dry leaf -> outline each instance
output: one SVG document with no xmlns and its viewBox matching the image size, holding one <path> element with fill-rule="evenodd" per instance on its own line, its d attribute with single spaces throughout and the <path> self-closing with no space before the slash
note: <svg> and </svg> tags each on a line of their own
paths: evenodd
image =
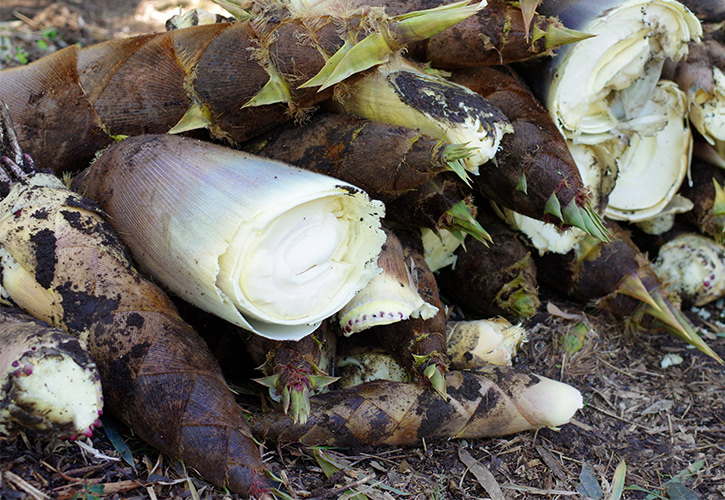
<svg viewBox="0 0 725 500">
<path fill-rule="evenodd" d="M 467 466 L 468 470 L 474 475 L 479 483 L 486 491 L 490 496 L 492 500 L 505 500 L 505 497 L 498 483 L 490 471 L 475 460 L 468 451 L 461 447 L 459 447 L 458 452 L 459 457 L 463 463 Z"/>
</svg>

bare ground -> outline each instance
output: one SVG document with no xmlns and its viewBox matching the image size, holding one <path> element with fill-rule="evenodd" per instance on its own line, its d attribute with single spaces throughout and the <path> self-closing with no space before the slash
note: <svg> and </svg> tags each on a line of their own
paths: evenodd
<svg viewBox="0 0 725 500">
<path fill-rule="evenodd" d="M 664 335 L 648 333 L 632 334 L 597 311 L 573 304 L 544 289 L 541 302 L 553 301 L 563 313 L 545 308 L 527 325 L 531 333 L 514 364 L 575 386 L 584 394 L 585 405 L 573 422 L 556 431 L 545 429 L 504 438 L 427 443 L 415 448 L 376 448 L 352 450 L 318 450 L 297 445 L 279 446 L 265 442 L 264 459 L 293 498 L 421 499 L 536 498 L 603 498 L 607 494 L 619 462 L 626 461 L 625 498 L 725 499 L 725 371 L 716 362 Z M 0 498 L 237 498 L 196 479 L 178 463 L 169 462 L 129 433 L 124 426 L 107 420 L 104 427 L 118 430 L 131 451 L 131 465 L 124 462 L 104 431 L 80 443 L 34 441 L 23 435 L 0 444 Z M 0 4 L 0 67 L 21 64 L 73 43 L 86 43 L 162 29 L 164 20 L 179 10 L 177 2 L 125 0 L 95 1 L 6 0 Z M 686 311 L 720 356 L 725 358 L 725 335 L 712 333 L 725 331 L 725 313 L 722 300 L 699 311 Z M 576 326 L 587 326 L 581 348 L 575 351 L 570 341 Z M 679 354 L 683 363 L 662 369 L 664 354 Z M 199 4 L 190 1 L 180 5 L 185 9 Z"/>
</svg>

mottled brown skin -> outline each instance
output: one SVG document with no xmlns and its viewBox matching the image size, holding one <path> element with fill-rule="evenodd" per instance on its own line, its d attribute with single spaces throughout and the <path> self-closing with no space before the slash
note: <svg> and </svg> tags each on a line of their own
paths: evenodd
<svg viewBox="0 0 725 500">
<path fill-rule="evenodd" d="M 107 408 L 127 424 L 140 437 L 167 455 L 178 458 L 208 481 L 241 494 L 268 498 L 268 482 L 258 446 L 253 439 L 243 413 L 225 382 L 218 364 L 196 332 L 179 317 L 172 303 L 160 289 L 135 271 L 123 245 L 103 219 L 101 210 L 92 202 L 66 189 L 36 187 L 26 192 L 24 206 L 3 219 L 0 229 L 0 245 L 16 259 L 45 292 L 32 296 L 11 294 L 11 299 L 33 315 L 86 340 L 100 373 Z M 27 169 L 19 183 L 35 176 L 31 169 Z"/>
<path fill-rule="evenodd" d="M 716 240 L 722 242 L 725 238 L 725 214 L 714 214 L 715 188 L 713 181 L 717 182 L 722 187 L 725 183 L 725 171 L 720 168 L 693 158 L 690 171 L 692 183 L 684 182 L 680 189 L 679 193 L 692 201 L 694 205 L 693 209 L 680 215 L 682 219 L 698 228 L 702 232 L 711 236 Z"/>
<path fill-rule="evenodd" d="M 553 54 L 551 48 L 546 48 L 544 38 L 533 40 L 533 35 L 535 28 L 545 32 L 549 26 L 562 27 L 561 23 L 556 18 L 539 15 L 534 16 L 528 31 L 525 28 L 521 10 L 511 2 L 500 0 L 489 0 L 486 6 L 473 16 L 429 39 L 409 45 L 408 57 L 424 62 L 431 62 L 434 67 L 448 69 L 486 65 L 507 64 Z M 415 10 L 432 8 L 453 2 L 446 0 L 397 0 L 393 1 L 369 0 L 364 3 L 371 5 L 384 5 L 388 14 L 395 15 Z"/>
<path fill-rule="evenodd" d="M 521 390 L 539 384 L 539 376 L 502 367 L 490 367 L 473 372 L 456 371 L 445 374 L 449 400 L 445 400 L 436 393 L 417 384 L 386 381 L 372 381 L 347 389 L 328 392 L 311 397 L 311 415 L 306 424 L 293 424 L 288 417 L 271 413 L 254 415 L 250 423 L 255 434 L 282 442 L 299 442 L 304 444 L 349 447 L 389 445 L 419 445 L 422 439 L 429 441 L 452 438 L 479 438 L 504 435 L 543 426 L 539 423 L 529 421 L 517 408 Z"/>
<path fill-rule="evenodd" d="M 337 178 L 350 183 L 364 190 L 373 198 L 387 203 L 421 185 L 447 169 L 443 146 L 439 141 L 408 128 L 373 121 L 349 115 L 332 113 L 318 113 L 302 124 L 281 126 L 242 145 L 243 150 Z"/>
<path fill-rule="evenodd" d="M 475 213 L 475 208 L 470 190 L 457 175 L 452 172 L 444 172 L 409 192 L 400 196 L 386 205 L 386 215 L 388 219 L 409 228 L 419 228 L 423 227 L 433 229 L 449 228 L 451 222 L 446 213 L 458 202 L 466 201 Z"/>
<path fill-rule="evenodd" d="M 607 220 L 607 226 L 613 235 L 610 242 L 599 242 L 588 251 L 581 261 L 573 251 L 563 255 L 550 252 L 536 259 L 539 283 L 545 283 L 566 293 L 582 303 L 594 303 L 620 320 L 633 317 L 642 305 L 642 301 L 620 292 L 622 281 L 629 276 L 639 277 L 648 292 L 659 291 L 665 298 L 669 295 L 653 271 L 649 262 L 630 238 L 629 234 L 613 221 Z M 653 319 L 647 316 L 641 319 L 641 325 L 647 327 Z"/>
<path fill-rule="evenodd" d="M 330 18 L 321 18 L 309 28 L 304 22 L 289 19 L 278 23 L 221 23 L 109 41 L 80 49 L 74 45 L 28 65 L 0 71 L 0 99 L 8 104 L 20 141 L 31 156 L 43 160 L 44 167 L 57 171 L 84 169 L 98 150 L 112 142 L 112 136 L 151 133 L 165 133 L 177 123 L 196 100 L 207 106 L 212 117 L 211 136 L 234 143 L 240 142 L 298 116 L 307 108 L 332 96 L 332 89 L 318 93 L 318 88 L 296 89 L 298 85 L 315 75 L 323 66 L 325 59 L 317 46 L 300 40 L 314 40 L 322 50 L 331 54 L 343 43 L 337 31 L 338 25 Z M 266 67 L 270 63 L 285 77 L 292 89 L 292 104 L 278 104 L 241 108 L 268 82 Z"/>
<path fill-rule="evenodd" d="M 701 21 L 711 23 L 719 23 L 725 21 L 725 4 L 720 0 L 681 0 L 681 3 L 691 10 Z"/>
<path fill-rule="evenodd" d="M 675 81 L 681 89 L 687 92 L 689 88 L 693 90 L 701 88 L 711 92 L 713 84 L 713 66 L 725 71 L 725 46 L 723 41 L 717 39 L 716 32 L 705 31 L 703 38 L 698 43 L 692 42 L 688 45 L 688 56 L 677 62 L 668 60 L 664 66 L 662 78 Z"/>
<path fill-rule="evenodd" d="M 396 233 L 402 244 L 404 261 L 409 264 L 413 280 L 417 285 L 418 293 L 424 301 L 438 308 L 437 312 L 431 319 L 412 318 L 386 325 L 375 326 L 370 329 L 387 352 L 391 353 L 402 366 L 417 378 L 428 380 L 423 374 L 426 368 L 433 365 L 443 374 L 448 368 L 446 327 L 447 315 L 446 310 L 440 298 L 435 276 L 427 265 L 423 256 L 422 243 L 418 232 L 397 231 Z M 413 356 L 419 356 L 424 358 L 418 363 Z"/>
<path fill-rule="evenodd" d="M 511 229 L 489 211 L 481 209 L 476 217 L 478 221 L 491 237 L 492 242 L 487 245 L 470 237 L 466 241 L 465 248 L 458 248 L 455 253 L 457 257 L 455 265 L 444 268 L 437 272 L 437 281 L 443 296 L 449 302 L 460 306 L 468 313 L 478 318 L 487 318 L 501 315 L 512 321 L 533 315 L 539 304 L 537 284 L 537 271 L 531 252 L 522 240 L 520 233 Z M 511 294 L 522 292 L 529 299 L 525 304 L 517 303 L 529 307 L 525 309 L 519 308 Z"/>
<path fill-rule="evenodd" d="M 562 208 L 573 200 L 581 207 L 586 203 L 588 197 L 576 164 L 570 153 L 563 137 L 557 129 L 548 112 L 518 76 L 509 68 L 480 67 L 456 70 L 450 79 L 476 92 L 503 111 L 513 125 L 514 132 L 503 137 L 495 159 L 480 166 L 480 175 L 473 177 L 475 187 L 482 195 L 510 209 L 533 218 L 561 225 L 559 218 L 545 212 L 546 203 L 554 192 Z M 520 186 L 521 178 L 526 175 L 526 191 Z"/>
</svg>

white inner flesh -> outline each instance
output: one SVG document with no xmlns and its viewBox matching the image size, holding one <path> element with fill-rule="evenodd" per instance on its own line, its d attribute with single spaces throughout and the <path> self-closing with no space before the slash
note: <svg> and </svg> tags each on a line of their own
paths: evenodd
<svg viewBox="0 0 725 500">
<path fill-rule="evenodd" d="M 642 109 L 642 116 L 656 116 L 666 125 L 650 135 L 647 130 L 644 133 L 634 128 L 628 138 L 628 145 L 618 156 L 618 173 L 615 186 L 610 195 L 606 215 L 619 220 L 640 221 L 657 216 L 677 192 L 688 171 L 691 156 L 692 138 L 688 124 L 684 119 L 686 108 L 684 93 L 672 82 L 660 82 L 653 92 L 650 100 Z"/>
<path fill-rule="evenodd" d="M 220 258 L 222 268 L 233 270 L 232 274 L 220 280 L 219 286 L 226 295 L 244 305 L 253 318 L 280 324 L 312 323 L 320 321 L 338 311 L 374 274 L 374 260 L 384 237 L 370 214 L 362 214 L 355 196 L 344 195 L 324 197 L 303 203 L 282 213 L 245 238 L 236 238 L 229 251 Z"/>
<path fill-rule="evenodd" d="M 70 358 L 58 356 L 54 356 L 45 358 L 33 368 L 32 374 L 25 376 L 16 376 L 13 383 L 23 391 L 23 405 L 33 404 L 37 415 L 43 415 L 49 427 L 53 424 L 72 424 L 78 434 L 89 429 L 98 418 L 101 402 L 100 386 L 94 378 L 91 372 L 85 370 L 77 364 Z"/>
<path fill-rule="evenodd" d="M 572 227 L 562 232 L 553 224 L 547 223 L 515 212 L 511 212 L 512 227 L 517 228 L 529 238 L 533 246 L 538 249 L 541 255 L 547 252 L 552 252 L 561 254 L 565 254 L 574 249 L 579 241 L 587 234 L 578 228 Z"/>
<path fill-rule="evenodd" d="M 572 145 L 583 144 L 604 147 L 617 161 L 618 176 L 605 215 L 619 220 L 640 221 L 656 216 L 668 203 L 679 187 L 689 166 L 691 141 L 684 117 L 687 109 L 680 110 L 680 97 L 672 97 L 677 91 L 667 88 L 667 94 L 663 94 L 663 87 L 675 85 L 658 82 L 665 59 L 680 60 L 687 52 L 687 43 L 700 37 L 703 30 L 694 15 L 677 2 L 670 0 L 632 0 L 608 11 L 581 29 L 597 36 L 577 43 L 562 59 L 551 86 L 548 105 L 559 128 Z M 580 171 L 588 167 L 582 164 Z"/>
<path fill-rule="evenodd" d="M 424 250 L 424 258 L 431 271 L 435 272 L 445 267 L 454 266 L 458 256 L 454 253 L 457 248 L 461 246 L 462 242 L 449 231 L 444 228 L 437 232 L 427 228 L 422 228 L 421 233 Z"/>
<path fill-rule="evenodd" d="M 586 26 L 583 30 L 598 36 L 576 43 L 557 73 L 557 80 L 552 87 L 554 111 L 564 133 L 569 137 L 580 135 L 584 129 L 603 131 L 614 127 L 624 113 L 630 117 L 635 116 L 648 99 L 648 88 L 652 88 L 659 78 L 662 61 L 667 57 L 677 60 L 687 53 L 687 42 L 701 35 L 701 28 L 696 18 L 679 3 L 668 0 L 660 0 L 651 2 L 635 1 L 626 2 Z"/>
<path fill-rule="evenodd" d="M 348 336 L 374 326 L 390 324 L 412 318 L 430 319 L 438 312 L 438 308 L 424 301 L 413 282 L 409 270 L 407 283 L 401 282 L 399 277 L 385 271 L 374 278 L 339 311 L 339 321 L 344 335 Z"/>
</svg>

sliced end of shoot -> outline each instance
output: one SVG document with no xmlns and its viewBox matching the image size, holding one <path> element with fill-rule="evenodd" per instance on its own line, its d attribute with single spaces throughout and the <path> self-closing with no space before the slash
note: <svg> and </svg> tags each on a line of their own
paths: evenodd
<svg viewBox="0 0 725 500">
<path fill-rule="evenodd" d="M 658 290 L 652 290 L 651 295 L 658 306 L 657 309 L 650 307 L 645 307 L 645 312 L 649 314 L 661 322 L 669 334 L 686 342 L 694 346 L 699 350 L 714 359 L 721 364 L 725 363 L 705 342 L 695 331 L 689 322 L 676 307 L 664 299 Z"/>
<path fill-rule="evenodd" d="M 463 244 L 462 233 L 466 233 L 485 244 L 493 241 L 490 236 L 476 219 L 469 206 L 468 200 L 461 200 L 451 207 L 441 218 L 438 224 L 438 229 L 448 229 L 452 234 L 461 236 L 459 239 Z"/>
</svg>

